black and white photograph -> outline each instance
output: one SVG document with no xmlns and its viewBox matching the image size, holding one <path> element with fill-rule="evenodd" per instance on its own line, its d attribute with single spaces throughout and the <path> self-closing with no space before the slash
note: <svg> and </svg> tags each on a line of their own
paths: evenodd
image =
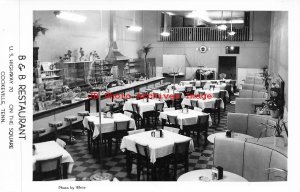
<svg viewBox="0 0 300 192">
<path fill-rule="evenodd" d="M 164 2 L 130 1 L 124 6 L 118 1 L 78 1 L 58 1 L 43 3 L 33 0 L 3 1 L 3 5 L 12 8 L 13 20 L 3 22 L 2 36 L 6 35 L 0 49 L 6 54 L 0 59 L 4 66 L 1 70 L 1 125 L 3 132 L 3 150 L 8 158 L 3 165 L 7 164 L 7 179 L 1 191 L 92 191 L 99 190 L 118 191 L 165 190 L 180 191 L 185 190 L 234 191 L 279 191 L 288 189 L 299 191 L 297 186 L 300 136 L 297 124 L 297 58 L 299 47 L 299 19 L 295 20 L 300 3 L 295 0 L 275 1 L 274 5 L 269 0 L 240 3 L 228 0 L 216 6 L 208 1 Z"/>
</svg>

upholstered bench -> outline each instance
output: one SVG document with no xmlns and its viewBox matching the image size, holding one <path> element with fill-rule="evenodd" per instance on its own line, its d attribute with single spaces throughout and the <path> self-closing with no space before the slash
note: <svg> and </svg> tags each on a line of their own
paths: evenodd
<svg viewBox="0 0 300 192">
<path fill-rule="evenodd" d="M 235 111 L 236 113 L 240 113 L 253 114 L 255 113 L 255 105 L 259 105 L 266 101 L 266 98 L 236 98 Z"/>
<path fill-rule="evenodd" d="M 266 116 L 260 115 L 251 114 L 235 113 L 228 113 L 227 118 L 227 128 L 232 131 L 235 132 L 249 135 L 256 138 L 273 136 L 274 134 L 274 129 L 269 128 L 269 126 L 266 130 L 266 124 L 272 125 L 276 125 L 276 121 L 272 118 Z"/>
<path fill-rule="evenodd" d="M 214 153 L 213 166 L 221 166 L 225 170 L 239 175 L 243 177 L 249 181 L 257 182 L 258 181 L 279 181 L 286 180 L 287 176 L 287 156 L 284 152 L 258 144 L 245 141 L 232 139 L 228 138 L 224 138 L 216 137 L 214 143 Z M 271 168 L 280 169 L 276 170 Z"/>
<path fill-rule="evenodd" d="M 243 90 L 239 90 L 239 98 L 265 98 L 266 100 L 267 96 L 268 96 L 266 91 L 257 91 L 249 90 L 245 90 L 241 89 Z"/>
</svg>

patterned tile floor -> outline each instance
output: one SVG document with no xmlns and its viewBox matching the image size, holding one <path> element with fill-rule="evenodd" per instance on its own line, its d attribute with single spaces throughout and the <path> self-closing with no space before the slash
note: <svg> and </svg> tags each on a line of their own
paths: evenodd
<svg viewBox="0 0 300 192">
<path fill-rule="evenodd" d="M 89 154 L 86 140 L 86 136 L 79 136 L 76 144 L 66 146 L 67 151 L 69 152 L 75 161 L 72 173 L 69 177 L 74 177 L 78 180 L 84 180 L 100 170 L 100 164 L 97 158 L 93 157 L 93 155 Z M 116 177 L 121 181 L 136 181 L 136 168 L 134 163 L 133 165 L 132 172 L 132 176 L 128 178 L 126 171 L 126 163 L 125 154 L 120 151 L 115 155 L 109 156 L 103 158 L 103 169 L 104 171 L 112 174 Z M 208 144 L 205 148 L 201 145 L 199 146 L 195 145 L 195 151 L 190 155 L 189 160 L 189 171 L 200 169 L 212 168 L 213 158 L 213 144 Z M 214 125 L 209 128 L 208 135 L 212 134 L 216 132 L 224 131 L 226 129 L 227 119 L 227 112 L 234 112 L 235 108 L 233 104 L 227 104 L 226 112 L 221 112 L 221 117 L 220 124 L 217 126 Z M 182 171 L 178 171 L 178 178 L 183 172 L 183 168 Z M 194 143 L 196 138 L 194 136 Z"/>
</svg>

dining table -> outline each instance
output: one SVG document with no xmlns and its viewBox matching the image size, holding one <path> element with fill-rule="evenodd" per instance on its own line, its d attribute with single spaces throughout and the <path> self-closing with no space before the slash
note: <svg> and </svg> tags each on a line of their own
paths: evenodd
<svg viewBox="0 0 300 192">
<path fill-rule="evenodd" d="M 220 93 L 220 91 L 225 91 L 225 97 L 229 98 L 229 94 L 227 90 L 213 89 L 206 90 L 199 88 L 201 89 L 197 89 L 194 91 L 194 95 L 199 95 L 201 91 L 202 93 L 203 91 L 206 95 L 210 95 L 215 98 L 218 98 Z"/>
<path fill-rule="evenodd" d="M 129 100 L 125 102 L 123 107 L 123 111 L 133 111 L 132 104 L 137 104 L 139 108 L 139 113 L 142 118 L 143 118 L 143 114 L 144 112 L 153 111 L 155 108 L 155 104 L 158 103 L 164 103 L 164 107 L 166 108 L 167 106 L 166 102 L 162 100 L 156 99 L 142 99 L 138 100 L 134 99 L 136 100 Z"/>
<path fill-rule="evenodd" d="M 184 92 L 186 87 L 192 87 L 193 90 L 197 89 L 195 88 L 196 87 L 191 84 L 185 84 L 182 83 L 178 84 L 172 84 L 168 85 L 167 89 L 169 90 L 173 90 L 173 86 L 174 87 L 176 91 L 183 92 Z"/>
<path fill-rule="evenodd" d="M 149 148 L 149 153 L 150 162 L 154 164 L 157 160 L 159 158 L 165 157 L 173 153 L 174 151 L 174 147 L 175 143 L 189 141 L 189 152 L 193 152 L 194 150 L 194 146 L 193 139 L 189 137 L 168 131 L 162 129 L 163 137 L 155 137 L 151 136 L 152 131 L 147 131 L 135 134 L 130 135 L 123 137 L 120 147 L 121 151 L 125 152 L 127 161 L 126 163 L 127 167 L 127 172 L 129 175 L 131 171 L 132 161 L 130 153 L 133 152 L 133 153 L 137 153 L 136 147 L 136 143 L 138 143 L 142 145 L 147 145 Z"/>
<path fill-rule="evenodd" d="M 176 90 L 175 91 L 171 90 L 167 90 L 169 89 L 163 91 L 159 90 L 153 90 L 152 94 L 158 94 L 159 98 L 164 101 L 173 100 L 174 100 L 175 94 L 180 94 L 182 99 L 183 97 L 184 99 L 184 95 L 183 93 Z"/>
<path fill-rule="evenodd" d="M 93 139 L 96 139 L 97 137 L 100 133 L 100 126 L 101 128 L 101 133 L 107 133 L 115 131 L 114 123 L 116 122 L 129 121 L 129 128 L 132 129 L 136 129 L 136 125 L 134 119 L 124 114 L 120 113 L 113 113 L 112 117 L 104 117 L 104 115 L 105 114 L 101 113 L 101 127 L 99 124 L 99 115 L 95 114 L 96 115 L 85 116 L 82 122 L 84 127 L 87 129 L 90 129 L 88 123 L 89 122 L 93 122 L 95 126 L 95 128 L 93 134 Z"/>
<path fill-rule="evenodd" d="M 35 149 L 32 159 L 33 159 L 33 171 L 35 171 L 36 167 L 35 165 L 37 161 L 46 160 L 54 158 L 60 156 L 62 156 L 62 158 L 61 162 L 63 166 L 63 178 L 67 178 L 67 175 L 72 173 L 73 165 L 74 165 L 74 161 L 72 157 L 69 152 L 59 145 L 57 142 L 53 141 L 45 141 L 47 142 L 34 143 Z"/>
<path fill-rule="evenodd" d="M 217 98 L 200 98 L 199 96 L 199 98 L 195 96 L 189 96 L 184 98 L 181 104 L 183 107 L 186 106 L 192 106 L 191 104 L 191 100 L 194 100 L 198 102 L 198 107 L 202 109 L 210 108 L 214 108 L 215 103 Z M 221 98 L 221 103 L 220 107 L 223 108 L 224 108 L 224 103 L 222 99 Z"/>
<path fill-rule="evenodd" d="M 253 138 L 252 136 L 240 133 L 233 132 L 232 131 L 231 136 L 230 138 L 235 139 L 244 140 L 248 139 L 252 139 Z M 214 143 L 215 138 L 217 138 L 218 136 L 218 138 L 222 137 L 220 138 L 225 138 L 226 136 L 226 132 L 217 132 L 219 133 L 215 133 L 208 136 L 207 139 L 210 143 Z"/>
<path fill-rule="evenodd" d="M 198 169 L 200 170 L 196 170 L 185 173 L 180 176 L 177 180 L 178 181 L 193 181 L 212 182 L 249 182 L 245 178 L 241 176 L 231 172 L 227 171 L 223 171 L 223 178 L 218 180 L 213 180 L 212 177 L 212 169 Z"/>
<path fill-rule="evenodd" d="M 169 115 L 172 116 L 176 116 L 178 120 L 178 123 L 181 129 L 183 129 L 183 126 L 186 125 L 192 125 L 197 124 L 198 120 L 198 116 L 202 116 L 209 115 L 209 126 L 213 125 L 212 124 L 212 120 L 209 114 L 203 112 L 190 109 L 187 110 L 187 111 L 180 109 L 179 110 L 175 110 L 165 111 L 161 112 L 159 116 L 160 119 L 167 120 L 167 116 Z"/>
</svg>

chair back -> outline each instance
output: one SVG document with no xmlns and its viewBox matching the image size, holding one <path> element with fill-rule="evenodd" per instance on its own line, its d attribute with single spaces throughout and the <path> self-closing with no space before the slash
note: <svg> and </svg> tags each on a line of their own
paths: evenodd
<svg viewBox="0 0 300 192">
<path fill-rule="evenodd" d="M 170 132 L 177 133 L 178 134 L 180 130 L 179 128 L 169 127 L 168 126 L 164 126 L 163 129 Z"/>
<path fill-rule="evenodd" d="M 129 129 L 129 125 L 130 121 L 115 121 L 114 123 L 115 131 L 128 131 Z"/>
<path fill-rule="evenodd" d="M 219 92 L 219 98 L 223 99 L 224 101 L 226 96 L 226 91 L 222 90 Z"/>
<path fill-rule="evenodd" d="M 175 116 L 167 115 L 167 118 L 170 125 L 178 125 L 178 121 L 177 116 Z"/>
<path fill-rule="evenodd" d="M 155 103 L 155 108 L 153 109 L 157 112 L 162 112 L 164 107 L 164 103 Z"/>
<path fill-rule="evenodd" d="M 220 109 L 221 105 L 221 101 L 223 100 L 220 99 L 216 99 L 214 107 L 216 108 L 214 109 Z"/>
<path fill-rule="evenodd" d="M 220 84 L 225 83 L 225 82 L 226 81 L 222 80 L 221 79 Z"/>
<path fill-rule="evenodd" d="M 36 178 L 33 179 L 36 180 L 43 180 L 50 177 L 48 173 L 52 172 L 54 173 L 55 171 L 55 179 L 60 179 L 62 178 L 61 167 L 62 155 L 60 155 L 58 156 L 50 159 L 44 160 L 40 160 L 36 161 L 36 165 L 35 163 L 36 169 Z"/>
<path fill-rule="evenodd" d="M 175 142 L 174 147 L 174 151 L 175 159 L 180 159 L 186 157 L 188 157 L 189 150 L 190 140 L 182 142 Z"/>
<path fill-rule="evenodd" d="M 206 130 L 208 129 L 209 121 L 209 114 L 204 115 L 198 116 L 198 120 L 197 124 L 200 126 L 201 130 Z"/>
<path fill-rule="evenodd" d="M 131 135 L 139 133 L 145 132 L 145 129 L 136 129 L 138 130 L 128 131 L 128 135 Z"/>
<path fill-rule="evenodd" d="M 95 133 L 94 132 L 95 125 L 94 122 L 90 121 L 88 121 L 88 123 L 91 133 Z"/>
<path fill-rule="evenodd" d="M 215 85 L 210 85 L 210 89 L 215 89 Z"/>
<path fill-rule="evenodd" d="M 191 106 L 194 107 L 199 107 L 198 102 L 197 100 L 191 100 Z"/>
<path fill-rule="evenodd" d="M 180 100 L 182 95 L 181 93 L 174 93 L 174 99 L 176 100 Z"/>
<path fill-rule="evenodd" d="M 217 81 L 211 81 L 211 84 L 217 84 Z"/>
<path fill-rule="evenodd" d="M 187 86 L 185 88 L 185 92 L 188 93 L 192 92 L 193 91 L 193 87 Z"/>
<path fill-rule="evenodd" d="M 200 82 L 200 88 L 204 88 L 204 87 L 206 83 L 207 82 Z"/>
<path fill-rule="evenodd" d="M 136 145 L 137 154 L 146 158 L 147 159 L 149 159 L 150 155 L 149 157 L 150 152 L 149 154 L 149 149 L 148 145 L 144 145 L 137 143 L 136 143 L 135 147 Z"/>
<path fill-rule="evenodd" d="M 192 81 L 188 83 L 191 84 L 193 86 L 197 85 L 196 84 L 196 82 L 195 81 Z"/>
<path fill-rule="evenodd" d="M 139 114 L 139 108 L 138 104 L 134 103 L 132 103 L 132 108 L 134 113 Z"/>
</svg>

